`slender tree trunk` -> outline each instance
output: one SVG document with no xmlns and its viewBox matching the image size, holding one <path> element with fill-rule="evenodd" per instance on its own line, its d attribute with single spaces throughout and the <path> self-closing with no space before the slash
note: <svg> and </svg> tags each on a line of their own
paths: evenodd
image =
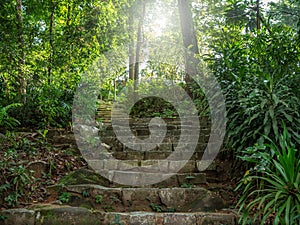
<svg viewBox="0 0 300 225">
<path fill-rule="evenodd" d="M 134 48 L 135 50 L 134 35 L 134 10 L 135 10 L 133 2 L 132 4 L 129 11 L 128 21 L 128 25 L 129 43 L 128 49 L 129 59 L 128 65 L 129 71 L 129 77 L 128 94 L 128 98 L 131 99 L 132 99 L 133 95 L 133 91 L 132 82 L 134 82 L 134 73 L 135 57 Z"/>
<path fill-rule="evenodd" d="M 186 50 L 185 57 L 185 63 L 186 71 L 185 80 L 187 87 L 187 92 L 190 93 L 190 88 L 192 81 L 190 75 L 196 75 L 197 73 L 197 67 L 199 63 L 199 60 L 194 56 L 199 54 L 199 51 L 196 37 L 194 27 L 191 9 L 188 0 L 178 0 L 178 6 L 180 18 L 181 25 L 181 29 L 183 41 L 184 46 Z"/>
<path fill-rule="evenodd" d="M 25 49 L 23 33 L 23 14 L 22 16 L 23 11 L 22 6 L 23 8 L 22 1 L 23 0 L 17 0 L 16 9 L 17 26 L 18 32 L 18 80 L 19 84 L 18 91 L 19 97 L 22 102 L 25 102 L 26 86 L 27 85 L 24 71 L 25 63 Z"/>
<path fill-rule="evenodd" d="M 131 10 L 129 17 L 129 37 L 130 41 L 129 46 L 129 80 L 134 80 L 134 62 L 135 58 L 134 51 L 134 24 L 133 13 Z"/>
<path fill-rule="evenodd" d="M 55 5 L 56 3 L 51 0 L 51 12 L 50 16 L 49 33 L 49 44 L 50 48 L 49 51 L 48 68 L 48 83 L 50 86 L 52 77 L 53 59 L 53 50 L 54 46 L 53 39 L 53 32 L 55 11 Z"/>
<path fill-rule="evenodd" d="M 117 76 L 113 79 L 114 87 L 114 101 L 116 101 L 117 95 L 116 91 L 117 93 Z"/>
<path fill-rule="evenodd" d="M 68 0 L 67 15 L 66 21 L 67 33 L 67 40 L 68 42 L 70 36 L 70 32 L 69 28 L 70 29 L 71 13 L 72 9 L 71 8 L 71 4 Z"/>
<path fill-rule="evenodd" d="M 66 35 L 66 43 L 68 43 L 69 47 L 68 45 L 69 55 L 69 65 L 73 64 L 72 63 L 72 42 L 69 41 L 71 36 L 70 22 L 71 20 L 72 7 L 71 5 L 72 3 L 68 1 L 68 6 L 66 22 L 66 30 L 67 28 Z"/>
<path fill-rule="evenodd" d="M 142 29 L 144 21 L 146 5 L 145 1 L 142 1 L 142 10 L 140 16 L 138 25 L 137 38 L 136 48 L 136 52 L 135 56 L 136 56 L 135 62 L 134 73 L 134 98 L 137 99 L 137 93 L 139 74 L 140 58 L 140 54 L 142 43 Z"/>
<path fill-rule="evenodd" d="M 261 18 L 260 20 L 260 0 L 257 0 L 256 5 L 257 3 L 256 15 L 257 19 L 256 17 L 257 21 L 257 30 L 259 31 L 261 27 L 260 22 Z"/>
</svg>

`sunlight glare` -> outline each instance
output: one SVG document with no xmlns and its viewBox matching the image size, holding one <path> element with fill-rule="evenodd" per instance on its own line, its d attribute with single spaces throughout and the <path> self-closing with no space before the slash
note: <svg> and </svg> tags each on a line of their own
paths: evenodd
<svg viewBox="0 0 300 225">
<path fill-rule="evenodd" d="M 161 17 L 157 17 L 153 22 L 152 29 L 154 33 L 154 36 L 157 37 L 162 36 L 163 33 L 166 28 L 167 24 L 167 19 L 163 16 L 159 16 Z"/>
</svg>

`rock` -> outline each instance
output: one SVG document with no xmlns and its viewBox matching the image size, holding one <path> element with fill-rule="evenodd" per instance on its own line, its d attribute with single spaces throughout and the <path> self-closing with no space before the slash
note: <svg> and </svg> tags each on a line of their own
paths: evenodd
<svg viewBox="0 0 300 225">
<path fill-rule="evenodd" d="M 192 211 L 201 212 L 199 211 L 206 212 L 220 210 L 224 208 L 226 206 L 224 202 L 220 197 L 209 195 L 204 198 L 195 199 L 189 202 L 187 201 L 184 207 L 183 206 L 183 211 L 189 211 L 194 212 Z"/>
<path fill-rule="evenodd" d="M 169 189 L 159 189 L 159 196 L 162 203 L 169 208 L 175 208 L 176 211 L 187 212 L 213 211 L 221 209 L 225 207 L 225 203 L 221 198 L 217 196 L 213 196 L 209 191 L 203 188 L 175 188 L 171 190 Z"/>
<path fill-rule="evenodd" d="M 200 207 L 195 207 L 190 203 L 193 202 L 197 202 L 202 203 L 204 198 L 205 199 L 210 199 L 210 192 L 207 190 L 203 188 L 189 188 L 191 189 L 183 188 L 176 188 L 168 189 L 170 188 L 166 188 L 164 189 L 159 189 L 159 196 L 162 203 L 169 208 L 175 208 L 177 212 L 178 211 L 187 212 L 194 211 L 202 211 L 198 208 Z"/>
<path fill-rule="evenodd" d="M 140 212 L 134 212 L 136 213 L 131 213 L 130 218 L 130 225 L 145 225 L 156 224 L 156 218 L 154 213 Z"/>
<path fill-rule="evenodd" d="M 99 223 L 99 225 L 101 224 L 106 225 L 128 225 L 130 224 L 129 219 L 129 214 L 127 213 L 118 213 L 112 212 L 114 213 L 106 213 L 104 217 L 104 219 L 102 223 Z"/>
<path fill-rule="evenodd" d="M 198 218 L 198 225 L 218 225 L 222 224 L 231 225 L 237 225 L 238 223 L 238 216 L 234 215 L 235 214 L 223 213 L 216 213 L 210 214 L 206 213 L 208 214 L 200 214 Z"/>
<path fill-rule="evenodd" d="M 197 224 L 196 220 L 196 216 L 192 214 L 184 213 L 180 213 L 182 214 L 168 214 L 168 216 L 165 216 L 164 221 L 164 225 L 172 225 L 176 224 L 193 225 Z"/>
<path fill-rule="evenodd" d="M 0 221 L 1 225 L 58 225 L 63 225 L 67 224 L 74 225 L 110 225 L 114 224 L 133 225 L 184 225 L 182 224 L 191 225 L 218 225 L 222 224 L 231 225 L 237 225 L 239 215 L 233 212 L 203 213 L 205 212 L 192 213 L 188 212 L 178 213 L 165 213 L 143 212 L 106 212 L 95 210 L 89 210 L 85 208 L 64 206 L 54 206 L 49 204 L 34 206 L 32 210 L 22 209 L 18 209 L 4 210 L 0 212 L 0 215 L 5 216 L 6 220 Z"/>
<path fill-rule="evenodd" d="M 109 186 L 110 183 L 109 180 L 94 172 L 90 170 L 84 169 L 79 169 L 67 175 L 60 180 L 59 185 L 67 186 L 68 185 L 88 184 L 96 184 L 104 186 Z"/>
<path fill-rule="evenodd" d="M 14 209 L 4 210 L 0 212 L 0 215 L 4 216 L 5 219 L 2 222 L 0 219 L 0 224 L 3 225 L 34 225 L 35 223 L 35 215 L 33 210 L 29 210 L 21 208 L 19 209 Z"/>
<path fill-rule="evenodd" d="M 82 225 L 101 224 L 101 223 L 98 217 L 98 214 L 102 214 L 100 212 L 96 213 L 94 213 L 87 209 L 78 207 L 63 207 L 61 208 L 45 209 L 41 209 L 37 211 L 36 212 L 36 221 L 35 225 L 63 225 L 67 224 L 78 225 Z"/>
</svg>

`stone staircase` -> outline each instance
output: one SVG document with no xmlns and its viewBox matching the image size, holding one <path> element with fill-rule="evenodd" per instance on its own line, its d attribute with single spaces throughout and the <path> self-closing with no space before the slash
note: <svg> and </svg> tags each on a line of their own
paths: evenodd
<svg viewBox="0 0 300 225">
<path fill-rule="evenodd" d="M 107 102 L 100 100 L 99 100 L 98 104 L 97 113 L 96 117 L 99 118 L 101 118 L 102 122 L 106 124 L 110 124 L 111 120 L 111 116 L 112 104 L 111 102 Z"/>
<path fill-rule="evenodd" d="M 102 144 L 107 151 L 106 158 L 99 160 L 92 157 L 87 160 L 91 168 L 96 169 L 97 173 L 105 174 L 106 179 L 90 170 L 75 171 L 62 180 L 63 191 L 72 194 L 67 204 L 49 205 L 40 206 L 25 210 L 6 210 L 3 214 L 9 218 L 0 224 L 33 224 L 37 225 L 64 224 L 74 224 L 79 225 L 90 224 L 121 225 L 172 225 L 231 225 L 238 224 L 238 214 L 229 208 L 227 199 L 232 188 L 226 184 L 230 177 L 230 164 L 220 156 L 202 172 L 201 167 L 207 162 L 201 159 L 206 148 L 210 133 L 210 123 L 208 118 L 199 118 L 201 131 L 199 136 L 193 138 L 197 141 L 194 153 L 190 157 L 186 157 L 185 146 L 180 146 L 180 140 L 189 140 L 190 136 L 185 132 L 193 128 L 193 124 L 182 125 L 178 119 L 174 118 L 164 119 L 167 130 L 166 134 L 160 143 L 147 143 L 148 147 L 135 139 L 131 142 L 132 135 L 128 133 L 125 122 L 112 127 L 110 115 L 111 105 L 107 103 L 99 105 L 98 115 L 103 123 L 99 132 Z M 134 119 L 130 118 L 129 123 L 132 134 L 140 140 L 145 140 L 150 137 L 149 126 L 150 119 Z M 116 136 L 116 129 L 122 135 L 122 139 L 130 142 L 131 146 L 125 146 Z M 90 179 L 73 182 L 74 178 L 83 174 Z M 121 111 L 118 118 L 123 119 Z"/>
<path fill-rule="evenodd" d="M 157 143 L 149 143 L 147 144 L 131 141 L 131 134 L 129 134 L 126 125 L 126 121 L 122 122 L 121 112 L 114 115 L 119 120 L 118 125 L 112 126 L 111 122 L 110 113 L 111 108 L 106 105 L 101 107 L 98 115 L 102 115 L 105 121 L 100 133 L 101 142 L 104 143 L 109 152 L 113 158 L 119 160 L 118 162 L 108 159 L 102 161 L 100 167 L 102 171 L 110 174 L 110 178 L 126 173 L 135 173 L 139 179 L 133 179 L 131 183 L 134 186 L 139 186 L 139 184 L 135 184 L 134 181 L 143 180 L 143 173 L 152 173 L 151 169 L 156 169 L 152 176 L 155 176 L 155 172 L 161 172 L 167 177 L 169 172 L 174 175 L 160 183 L 152 185 L 154 187 L 174 187 L 186 186 L 186 184 L 202 186 L 208 182 L 222 182 L 228 178 L 230 171 L 230 164 L 225 160 L 218 158 L 212 163 L 202 159 L 205 150 L 210 136 L 210 122 L 208 117 L 199 118 L 199 121 L 201 130 L 199 136 L 192 136 L 185 132 L 193 129 L 193 123 L 184 125 L 180 124 L 180 119 L 174 118 L 164 118 L 166 125 L 167 131 L 161 142 Z M 141 140 L 146 140 L 150 135 L 149 124 L 152 118 L 135 119 L 129 118 L 130 131 L 133 135 Z M 178 147 L 179 141 L 191 140 L 192 139 L 196 140 L 196 144 L 195 149 L 191 157 L 186 157 L 185 146 Z M 116 129 L 123 139 L 130 143 L 132 147 L 125 146 L 116 136 Z M 97 160 L 90 159 L 89 164 L 98 163 Z M 206 170 L 202 172 L 202 167 L 207 164 L 208 166 Z M 140 166 L 148 169 L 139 171 Z M 183 167 L 178 171 L 175 169 L 181 165 Z M 143 149 L 148 147 L 147 151 Z M 151 149 L 149 150 L 149 144 Z"/>
</svg>

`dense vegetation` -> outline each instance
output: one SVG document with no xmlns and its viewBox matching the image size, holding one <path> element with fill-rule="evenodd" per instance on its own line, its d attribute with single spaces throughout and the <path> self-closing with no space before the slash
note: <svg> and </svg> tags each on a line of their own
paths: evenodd
<svg viewBox="0 0 300 225">
<path fill-rule="evenodd" d="M 188 75 L 191 61 L 200 63 L 184 53 L 183 47 L 187 48 L 205 63 L 220 84 L 226 101 L 227 119 L 226 149 L 238 159 L 248 163 L 243 169 L 245 174 L 237 189 L 241 193 L 240 210 L 245 213 L 242 219 L 244 224 L 250 223 L 249 215 L 254 207 L 257 212 L 256 217 L 263 222 L 272 218 L 275 224 L 299 224 L 300 184 L 299 152 L 300 144 L 300 0 L 285 0 L 264 2 L 251 0 L 229 0 L 223 1 L 201 0 L 182 1 L 178 0 L 153 1 L 117 0 L 59 1 L 49 0 L 43 1 L 1 0 L 0 8 L 0 133 L 11 135 L 8 131 L 22 127 L 47 130 L 51 127 L 60 127 L 67 128 L 72 126 L 72 107 L 74 94 L 81 81 L 87 78 L 101 86 L 97 95 L 104 101 L 120 100 L 127 102 L 126 94 L 132 94 L 136 97 L 154 93 L 148 81 L 155 82 L 162 93 L 169 87 L 178 85 L 184 88 L 192 98 L 201 116 L 209 116 L 210 110 L 205 94 L 197 84 L 191 81 Z M 131 115 L 136 117 L 149 116 L 176 117 L 178 113 L 171 104 L 160 99 L 150 97 L 140 101 L 131 109 Z M 0 194 L 10 188 L 18 194 L 25 194 L 19 189 L 27 182 L 31 182 L 30 177 L 21 176 L 22 168 L 8 169 L 5 160 L 1 161 L 2 172 L 17 177 L 13 182 L 16 187 L 7 186 L 8 180 L 0 185 Z M 191 16 L 182 16 L 187 5 Z M 4 157 L 17 157 L 13 152 L 7 152 Z M 7 199 L 13 205 L 14 199 Z M 179 25 L 186 24 L 186 29 Z M 260 197 L 253 201 L 255 195 Z"/>
</svg>

